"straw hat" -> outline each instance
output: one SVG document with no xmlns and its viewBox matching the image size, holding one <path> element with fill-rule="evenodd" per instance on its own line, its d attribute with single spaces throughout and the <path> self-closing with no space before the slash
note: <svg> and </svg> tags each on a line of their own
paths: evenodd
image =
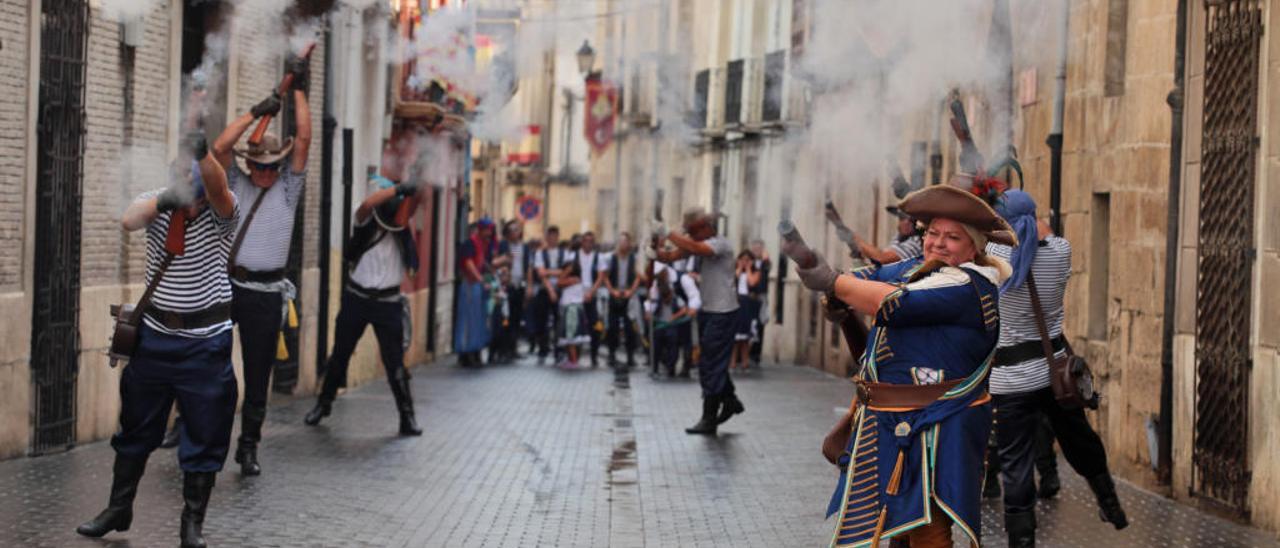
<svg viewBox="0 0 1280 548">
<path fill-rule="evenodd" d="M 275 164 L 289 155 L 293 149 L 294 141 L 292 136 L 281 143 L 278 136 L 272 133 L 265 133 L 260 143 L 256 145 L 248 144 L 233 149 L 234 154 L 247 160 L 261 164 Z"/>
</svg>

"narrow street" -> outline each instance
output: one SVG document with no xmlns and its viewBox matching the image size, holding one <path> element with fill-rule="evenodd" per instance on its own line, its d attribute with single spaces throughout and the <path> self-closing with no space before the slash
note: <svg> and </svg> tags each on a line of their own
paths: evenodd
<svg viewBox="0 0 1280 548">
<path fill-rule="evenodd" d="M 271 406 L 261 457 L 264 475 L 242 479 L 230 458 L 215 490 L 205 529 L 212 546 L 818 546 L 827 543 L 830 525 L 822 517 L 835 472 L 819 455 L 818 444 L 849 395 L 845 384 L 808 368 L 772 366 L 736 378 L 748 412 L 726 424 L 717 438 L 687 436 L 682 429 L 695 419 L 698 391 L 695 381 L 652 380 L 643 372 L 619 376 L 606 369 L 567 372 L 527 362 L 467 371 L 448 362 L 415 369 L 419 418 L 427 432 L 420 438 L 395 437 L 395 410 L 385 384 L 375 381 L 339 397 L 333 416 L 314 429 L 301 424 L 311 398 L 286 399 Z M 176 544 L 181 479 L 171 450 L 156 452 L 141 486 L 131 530 L 99 541 L 77 537 L 73 527 L 102 508 L 109 488 L 112 450 L 102 441 L 52 456 L 0 461 L 0 544 L 7 546 L 160 546 Z M 1119 488 L 1133 525 L 1119 533 L 1099 522 L 1088 488 L 1063 464 L 1064 490 L 1057 500 L 1040 505 L 1040 546 L 1246 547 L 1278 545 L 1269 534 L 1204 514 L 1123 483 Z M 984 527 L 988 546 L 1004 546 L 997 502 L 986 507 Z"/>
</svg>

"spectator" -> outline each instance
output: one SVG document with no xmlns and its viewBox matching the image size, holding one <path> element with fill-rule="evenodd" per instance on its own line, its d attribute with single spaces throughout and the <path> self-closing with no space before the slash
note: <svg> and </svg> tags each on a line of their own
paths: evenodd
<svg viewBox="0 0 1280 548">
<path fill-rule="evenodd" d="M 750 251 L 744 250 L 738 254 L 735 267 L 736 287 L 738 298 L 738 309 L 736 315 L 734 329 L 734 344 L 730 359 L 729 370 L 746 370 L 749 359 L 749 352 L 751 343 L 755 336 L 755 325 L 758 318 L 760 307 L 760 300 L 750 297 L 750 288 L 759 283 L 760 273 L 755 270 L 754 258 Z"/>
</svg>

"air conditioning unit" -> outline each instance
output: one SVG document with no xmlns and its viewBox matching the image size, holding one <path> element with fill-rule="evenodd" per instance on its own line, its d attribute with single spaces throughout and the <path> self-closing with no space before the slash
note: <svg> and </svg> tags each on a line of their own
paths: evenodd
<svg viewBox="0 0 1280 548">
<path fill-rule="evenodd" d="M 765 75 L 763 59 L 756 58 L 746 60 L 743 78 L 742 111 L 742 127 L 745 132 L 757 132 L 761 129 L 763 120 L 764 93 Z"/>
<path fill-rule="evenodd" d="M 725 105 L 726 67 L 710 68 L 706 108 L 706 124 L 702 134 L 711 137 L 719 137 L 725 134 Z"/>
</svg>

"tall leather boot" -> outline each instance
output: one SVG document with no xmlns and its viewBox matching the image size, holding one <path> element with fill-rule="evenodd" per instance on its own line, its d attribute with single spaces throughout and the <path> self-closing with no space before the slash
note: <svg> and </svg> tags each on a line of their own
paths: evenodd
<svg viewBox="0 0 1280 548">
<path fill-rule="evenodd" d="M 180 536 L 182 548 L 205 548 L 206 543 L 202 535 L 202 528 L 210 496 L 215 483 L 216 472 L 184 472 L 183 493 L 184 507 L 181 515 Z"/>
<path fill-rule="evenodd" d="M 1036 458 L 1036 467 L 1039 474 L 1039 483 L 1037 493 L 1037 497 L 1041 499 L 1050 499 L 1056 496 L 1061 489 L 1061 485 L 1057 467 L 1056 454 L 1050 453 L 1050 458 Z"/>
<path fill-rule="evenodd" d="M 261 431 L 266 412 L 265 406 L 261 406 L 245 403 L 242 409 L 242 429 L 234 459 L 241 467 L 241 474 L 245 476 L 257 476 L 261 474 L 261 468 L 258 462 L 256 451 L 261 437 Z"/>
<path fill-rule="evenodd" d="M 736 397 L 736 394 L 729 394 L 721 398 L 723 405 L 719 411 L 716 420 L 716 424 L 722 424 L 730 419 L 734 415 L 739 414 L 745 411 L 745 407 L 741 401 Z"/>
<path fill-rule="evenodd" d="M 1123 529 L 1129 524 L 1127 518 L 1116 493 L 1113 480 L 1108 472 L 1088 479 L 1089 485 L 1096 497 L 1099 507 L 1099 516 L 1102 521 L 1111 523 L 1117 531 Z"/>
<path fill-rule="evenodd" d="M 720 397 L 716 396 L 708 396 L 703 399 L 703 404 L 702 415 L 698 423 L 693 426 L 686 429 L 686 433 L 690 434 L 711 435 L 715 435 L 717 430 L 717 415 L 720 405 Z"/>
<path fill-rule="evenodd" d="M 1005 526 L 1008 537 L 1008 548 L 1034 548 L 1035 542 L 1036 519 L 1034 511 L 1016 513 L 1005 513 Z"/>
<path fill-rule="evenodd" d="M 399 433 L 403 436 L 420 436 L 424 431 L 417 425 L 409 383 L 410 377 L 407 370 L 401 368 L 396 371 L 393 379 L 389 380 L 399 415 Z"/>
<path fill-rule="evenodd" d="M 117 453 L 113 467 L 113 479 L 107 508 L 92 519 L 79 526 L 75 531 L 79 534 L 93 538 L 101 537 L 112 531 L 124 532 L 130 528 L 132 519 L 132 507 L 137 491 L 138 484 L 145 470 L 146 458 L 126 457 Z"/>
<path fill-rule="evenodd" d="M 341 376 L 334 373 L 332 365 L 330 366 L 329 371 L 325 376 L 321 391 L 317 398 L 316 406 L 304 416 L 304 423 L 310 426 L 314 426 L 319 424 L 323 418 L 329 416 L 332 411 L 332 404 L 336 396 L 337 390 L 340 384 L 344 379 L 338 378 Z"/>
</svg>

